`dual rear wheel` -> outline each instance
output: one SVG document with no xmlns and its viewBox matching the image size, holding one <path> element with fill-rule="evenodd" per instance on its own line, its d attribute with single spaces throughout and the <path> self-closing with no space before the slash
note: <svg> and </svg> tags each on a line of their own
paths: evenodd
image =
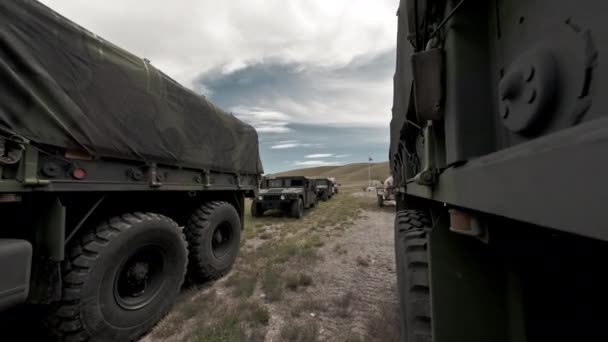
<svg viewBox="0 0 608 342">
<path fill-rule="evenodd" d="M 66 341 L 128 341 L 136 339 L 147 331 L 169 311 L 183 284 L 186 274 L 196 282 L 221 277 L 230 269 L 239 251 L 241 226 L 239 215 L 232 205 L 226 202 L 208 202 L 197 209 L 183 230 L 173 219 L 154 213 L 135 213 L 114 217 L 96 227 L 85 232 L 68 246 L 65 260 L 62 265 L 62 299 L 55 304 L 47 321 L 51 330 L 58 339 Z"/>
</svg>

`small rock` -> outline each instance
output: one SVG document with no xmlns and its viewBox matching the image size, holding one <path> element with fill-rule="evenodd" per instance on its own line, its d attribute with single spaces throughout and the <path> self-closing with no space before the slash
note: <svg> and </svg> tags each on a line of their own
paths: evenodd
<svg viewBox="0 0 608 342">
<path fill-rule="evenodd" d="M 315 313 L 310 313 L 310 316 L 314 318 L 316 315 Z"/>
</svg>

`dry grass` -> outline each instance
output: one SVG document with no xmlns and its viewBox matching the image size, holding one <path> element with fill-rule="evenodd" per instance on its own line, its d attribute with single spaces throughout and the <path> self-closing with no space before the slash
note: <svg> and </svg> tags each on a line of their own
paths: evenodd
<svg viewBox="0 0 608 342">
<path fill-rule="evenodd" d="M 303 273 L 298 274 L 288 274 L 285 278 L 285 282 L 286 288 L 293 291 L 313 285 L 313 280 L 311 276 Z"/>
<path fill-rule="evenodd" d="M 231 288 L 234 297 L 240 297 L 247 298 L 251 296 L 255 290 L 257 283 L 257 278 L 253 275 L 245 275 L 241 273 L 237 272 L 230 277 L 225 283 L 226 287 Z"/>
<path fill-rule="evenodd" d="M 154 331 L 152 337 L 162 341 L 171 337 L 186 341 L 214 341 L 218 342 L 229 341 L 251 341 L 251 336 L 264 336 L 270 319 L 270 314 L 267 307 L 257 301 L 247 300 L 232 303 L 219 296 L 214 290 L 183 297 L 177 304 L 173 312 L 170 316 L 164 319 Z"/>
<path fill-rule="evenodd" d="M 364 267 L 368 267 L 370 264 L 369 260 L 366 258 L 361 256 L 357 256 L 356 259 L 356 263 L 360 266 Z"/>
<path fill-rule="evenodd" d="M 246 316 L 250 322 L 251 322 L 255 325 L 264 325 L 264 326 L 268 324 L 270 319 L 270 313 L 269 309 L 265 306 L 257 302 L 253 301 L 245 301 L 238 306 L 238 310 L 246 313 Z"/>
<path fill-rule="evenodd" d="M 317 313 L 322 312 L 327 312 L 327 307 L 325 303 L 319 300 L 311 298 L 306 298 L 298 301 L 293 305 L 290 312 L 292 317 L 299 317 L 303 314 Z"/>
<path fill-rule="evenodd" d="M 253 218 L 250 214 L 250 203 L 246 204 L 245 225 L 242 244 L 247 247 L 242 249 L 231 276 L 224 284 L 230 296 L 219 296 L 216 291 L 194 289 L 182 295 L 173 312 L 157 326 L 152 335 L 157 341 L 170 338 L 187 341 L 264 341 L 268 327 L 272 320 L 269 308 L 279 304 L 287 307 L 288 314 L 294 318 L 301 317 L 295 325 L 290 321 L 279 330 L 279 341 L 313 342 L 319 338 L 319 328 L 315 322 L 309 322 L 311 313 L 331 314 L 342 318 L 350 317 L 354 295 L 348 292 L 328 304 L 312 298 L 308 289 L 315 284 L 309 272 L 322 258 L 318 250 L 330 243 L 332 238 L 349 229 L 362 215 L 361 207 L 371 200 L 364 198 L 358 198 L 343 192 L 331 200 L 321 203 L 319 207 L 306 213 L 301 220 L 272 215 Z M 370 323 L 370 336 L 379 336 L 379 323 Z M 347 249 L 336 244 L 331 250 L 338 255 L 345 254 Z M 259 302 L 258 293 L 263 295 L 264 301 Z"/>
<path fill-rule="evenodd" d="M 274 302 L 283 299 L 283 294 L 284 282 L 280 275 L 278 271 L 274 269 L 267 269 L 264 274 L 262 281 L 262 291 L 264 292 L 266 300 L 270 302 Z"/>
<path fill-rule="evenodd" d="M 344 255 L 348 253 L 347 249 L 342 245 L 340 244 L 336 244 L 332 249 L 333 252 L 337 255 Z"/>
<path fill-rule="evenodd" d="M 350 316 L 353 302 L 354 298 L 354 294 L 350 291 L 345 293 L 341 296 L 333 300 L 333 306 L 335 309 L 335 316 L 342 318 L 346 318 Z"/>
<path fill-rule="evenodd" d="M 398 306 L 394 303 L 382 303 L 379 308 L 379 312 L 371 317 L 367 323 L 366 329 L 367 331 L 366 341 L 374 342 L 389 341 L 398 341 L 400 332 L 399 329 L 400 324 Z"/>
<path fill-rule="evenodd" d="M 288 324 L 283 327 L 280 334 L 280 341 L 303 342 L 317 342 L 319 335 L 319 329 L 318 325 L 314 322 L 306 322 L 298 324 Z"/>
</svg>

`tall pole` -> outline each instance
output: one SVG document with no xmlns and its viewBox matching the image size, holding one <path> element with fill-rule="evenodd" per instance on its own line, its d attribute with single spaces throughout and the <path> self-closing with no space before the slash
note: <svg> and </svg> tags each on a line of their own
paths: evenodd
<svg viewBox="0 0 608 342">
<path fill-rule="evenodd" d="M 371 185 L 371 163 L 373 159 L 370 157 L 369 156 L 368 165 L 368 187 L 371 187 L 372 183 Z"/>
</svg>

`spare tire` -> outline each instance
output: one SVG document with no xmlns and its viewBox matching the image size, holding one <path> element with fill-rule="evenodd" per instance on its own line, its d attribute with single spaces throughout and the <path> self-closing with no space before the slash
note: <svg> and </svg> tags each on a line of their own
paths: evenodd
<svg viewBox="0 0 608 342">
<path fill-rule="evenodd" d="M 62 298 L 52 309 L 47 321 L 50 329 L 58 339 L 72 341 L 130 341 L 136 339 L 154 326 L 170 309 L 181 289 L 186 271 L 187 259 L 186 243 L 182 231 L 174 221 L 164 216 L 150 213 L 134 213 L 112 218 L 94 229 L 88 230 L 80 239 L 76 239 L 68 246 L 66 258 L 62 265 Z"/>
<path fill-rule="evenodd" d="M 213 201 L 204 204 L 196 210 L 190 219 L 185 230 L 189 252 L 189 262 L 188 267 L 189 277 L 196 282 L 202 282 L 212 279 L 220 278 L 230 270 L 238 254 L 240 247 L 241 223 L 239 215 L 234 207 L 230 203 L 219 201 Z"/>
</svg>

